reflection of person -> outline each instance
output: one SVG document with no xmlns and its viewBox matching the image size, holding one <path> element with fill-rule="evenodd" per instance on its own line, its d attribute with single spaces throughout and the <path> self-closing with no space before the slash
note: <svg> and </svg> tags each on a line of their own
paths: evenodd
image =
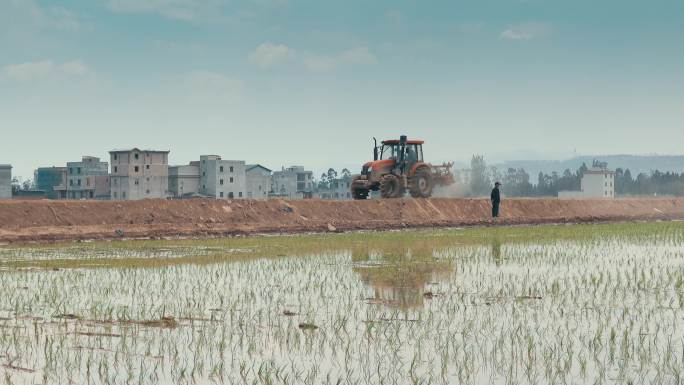
<svg viewBox="0 0 684 385">
<path fill-rule="evenodd" d="M 502 262 L 501 247 L 501 243 L 498 238 L 496 238 L 492 241 L 491 246 L 491 254 L 496 266 L 500 266 Z"/>
<path fill-rule="evenodd" d="M 496 181 L 495 186 L 492 190 L 490 198 L 491 199 L 492 207 L 492 217 L 496 219 L 499 215 L 499 208 L 501 200 L 499 186 L 500 188 L 501 183 Z"/>
</svg>

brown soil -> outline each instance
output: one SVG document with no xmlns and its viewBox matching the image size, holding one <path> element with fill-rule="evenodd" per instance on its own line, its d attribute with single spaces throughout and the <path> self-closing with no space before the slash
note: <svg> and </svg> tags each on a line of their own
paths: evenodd
<svg viewBox="0 0 684 385">
<path fill-rule="evenodd" d="M 684 198 L 650 198 L 603 200 L 509 199 L 501 203 L 502 216 L 496 221 L 491 221 L 489 200 L 485 199 L 432 198 L 428 199 L 397 199 L 356 201 L 286 200 L 214 200 L 208 199 L 186 200 L 98 201 L 0 201 L 0 243 L 14 243 L 129 238 L 186 237 L 205 237 L 267 233 L 292 233 L 430 227 L 591 222 L 604 221 L 656 220 L 684 219 Z"/>
</svg>

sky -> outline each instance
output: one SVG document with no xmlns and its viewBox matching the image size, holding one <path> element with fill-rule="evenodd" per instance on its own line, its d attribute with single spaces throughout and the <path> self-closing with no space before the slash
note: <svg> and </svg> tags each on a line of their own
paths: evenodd
<svg viewBox="0 0 684 385">
<path fill-rule="evenodd" d="M 476 152 L 491 162 L 518 159 L 566 158 L 576 154 L 683 154 L 684 131 L 684 2 L 680 0 L 631 1 L 627 0 L 373 0 L 0 0 L 0 162 L 14 165 L 13 175 L 30 177 L 35 167 L 61 165 L 87 155 L 109 158 L 108 150 L 133 147 L 170 150 L 170 163 L 182 165 L 207 153 L 277 168 L 297 164 L 318 171 L 331 167 L 356 169 L 372 156 L 372 138 L 396 138 L 402 134 L 425 140 L 424 150 L 427 161 L 467 160 Z"/>
</svg>

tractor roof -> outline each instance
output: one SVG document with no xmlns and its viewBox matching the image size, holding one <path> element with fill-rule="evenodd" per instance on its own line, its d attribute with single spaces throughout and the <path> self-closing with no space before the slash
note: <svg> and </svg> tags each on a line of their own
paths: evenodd
<svg viewBox="0 0 684 385">
<path fill-rule="evenodd" d="M 399 144 L 400 142 L 400 140 L 396 139 L 391 139 L 389 140 L 385 140 L 381 142 L 384 144 Z M 407 140 L 406 143 L 409 144 L 417 144 L 421 145 L 425 142 L 422 140 Z"/>
</svg>

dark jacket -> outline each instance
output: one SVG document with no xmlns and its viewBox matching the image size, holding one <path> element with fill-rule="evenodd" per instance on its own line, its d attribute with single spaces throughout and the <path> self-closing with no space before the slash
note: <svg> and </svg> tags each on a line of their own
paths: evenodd
<svg viewBox="0 0 684 385">
<path fill-rule="evenodd" d="M 492 203 L 498 204 L 499 202 L 500 204 L 500 191 L 498 187 L 494 187 L 491 193 L 491 198 L 490 196 Z"/>
</svg>

